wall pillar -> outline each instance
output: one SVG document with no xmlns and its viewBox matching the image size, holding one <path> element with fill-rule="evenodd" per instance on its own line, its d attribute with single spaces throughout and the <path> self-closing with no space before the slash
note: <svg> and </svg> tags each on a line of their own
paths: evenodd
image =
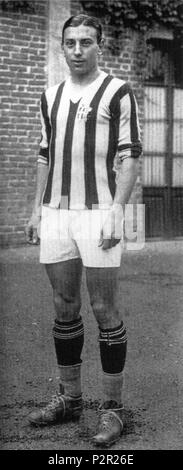
<svg viewBox="0 0 183 470">
<path fill-rule="evenodd" d="M 52 86 L 64 80 L 68 75 L 68 70 L 61 48 L 61 36 L 62 28 L 64 23 L 71 15 L 71 5 L 70 7 L 71 0 L 49 0 L 48 28 L 48 47 L 47 76 L 48 86 Z"/>
</svg>

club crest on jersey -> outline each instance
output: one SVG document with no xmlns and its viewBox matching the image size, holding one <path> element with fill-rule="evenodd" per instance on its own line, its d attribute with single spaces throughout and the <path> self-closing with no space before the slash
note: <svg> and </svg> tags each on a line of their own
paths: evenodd
<svg viewBox="0 0 183 470">
<path fill-rule="evenodd" d="M 84 120 L 86 122 L 88 119 L 91 113 L 92 109 L 91 107 L 86 105 L 83 103 L 81 103 L 78 110 L 77 114 L 77 118 L 80 120 Z"/>
</svg>

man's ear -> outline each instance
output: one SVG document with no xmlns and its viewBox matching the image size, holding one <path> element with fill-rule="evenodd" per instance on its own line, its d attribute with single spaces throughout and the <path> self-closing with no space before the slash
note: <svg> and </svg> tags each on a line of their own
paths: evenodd
<svg viewBox="0 0 183 470">
<path fill-rule="evenodd" d="M 103 49 L 105 41 L 103 37 L 100 41 L 100 43 L 98 45 L 98 55 L 102 55 L 103 51 Z"/>
</svg>

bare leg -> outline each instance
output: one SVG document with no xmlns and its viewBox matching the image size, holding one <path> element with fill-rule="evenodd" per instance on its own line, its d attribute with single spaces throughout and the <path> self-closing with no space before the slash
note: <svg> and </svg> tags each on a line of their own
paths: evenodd
<svg viewBox="0 0 183 470">
<path fill-rule="evenodd" d="M 86 268 L 87 287 L 89 292 L 90 300 L 94 314 L 99 326 L 104 329 L 111 328 L 118 326 L 121 320 L 119 312 L 117 306 L 117 298 L 118 278 L 119 268 Z"/>
<path fill-rule="evenodd" d="M 78 317 L 81 305 L 80 292 L 81 281 L 82 271 L 82 264 L 81 260 L 77 258 L 78 259 L 73 259 L 59 263 L 49 264 L 46 265 L 46 271 L 53 289 L 53 298 L 55 310 L 57 317 L 58 321 L 71 321 Z"/>
</svg>

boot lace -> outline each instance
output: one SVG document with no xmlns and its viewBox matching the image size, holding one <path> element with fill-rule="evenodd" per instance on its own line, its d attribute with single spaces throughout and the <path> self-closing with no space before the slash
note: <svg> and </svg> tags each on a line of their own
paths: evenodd
<svg viewBox="0 0 183 470">
<path fill-rule="evenodd" d="M 101 418 L 100 426 L 101 430 L 108 431 L 111 429 L 111 425 L 112 425 L 114 421 L 114 417 L 109 413 L 104 415 Z"/>
<path fill-rule="evenodd" d="M 52 397 L 50 402 L 46 405 L 45 410 L 46 411 L 54 411 L 58 404 L 59 406 L 62 400 L 61 398 L 61 394 L 59 393 L 56 394 L 52 396 L 54 397 Z"/>
</svg>

